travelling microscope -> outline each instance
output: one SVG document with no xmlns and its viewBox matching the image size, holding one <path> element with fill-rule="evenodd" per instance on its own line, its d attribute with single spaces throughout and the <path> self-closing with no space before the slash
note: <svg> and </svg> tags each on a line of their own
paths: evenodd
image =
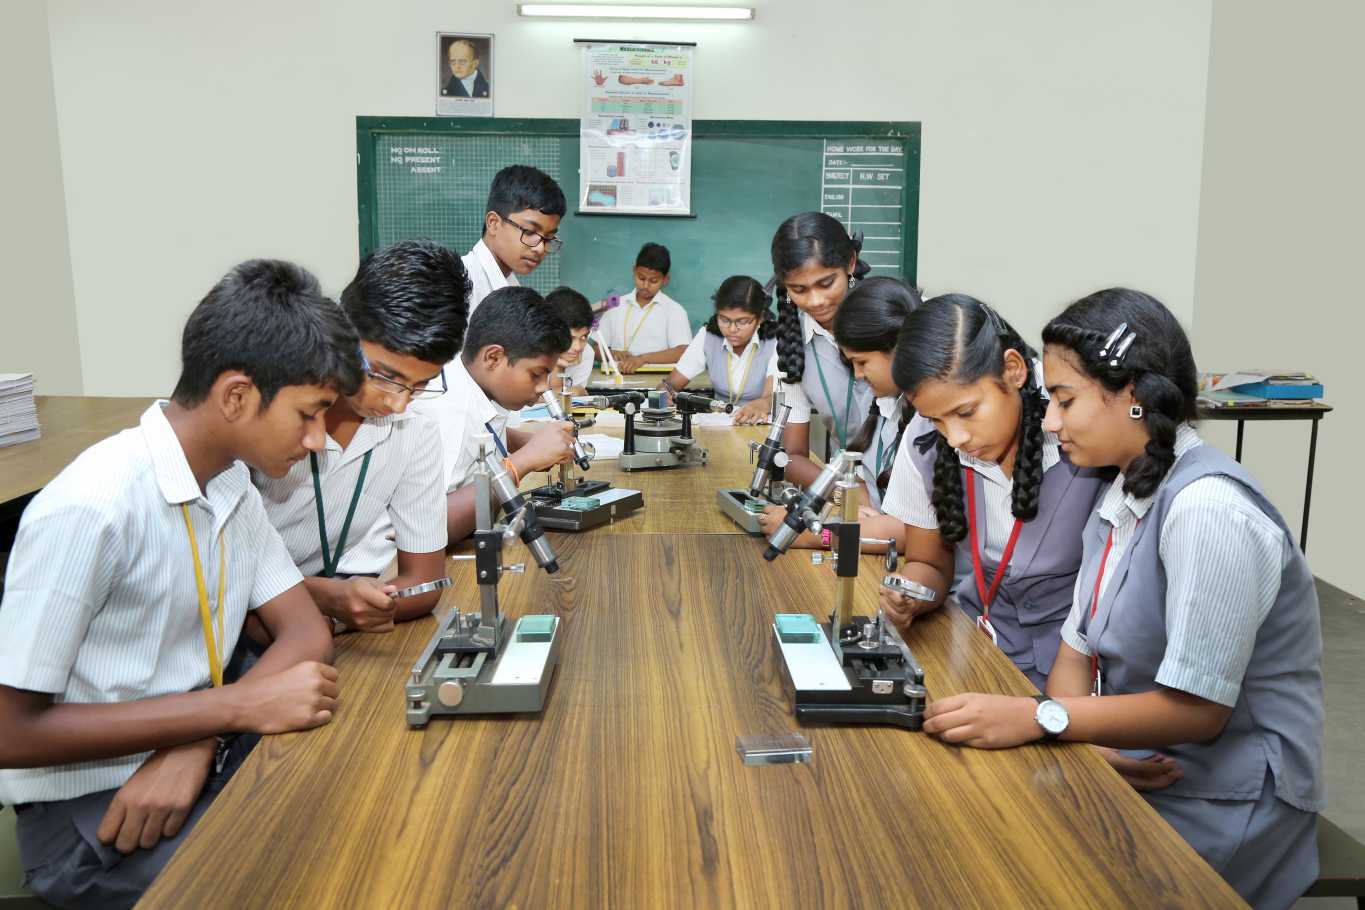
<svg viewBox="0 0 1365 910">
<path fill-rule="evenodd" d="M 780 389 L 774 393 L 770 430 L 762 443 L 749 443 L 751 464 L 756 460 L 756 466 L 749 490 L 723 489 L 717 491 L 717 503 L 722 512 L 748 533 L 755 536 L 763 534 L 760 519 L 767 505 L 782 504 L 781 497 L 790 486 L 783 478 L 788 459 L 782 441 L 792 407 L 782 403 Z"/>
<path fill-rule="evenodd" d="M 830 530 L 833 555 L 813 554 L 813 563 L 832 563 L 838 582 L 835 605 L 827 624 L 821 625 L 809 614 L 777 614 L 773 627 L 785 684 L 793 701 L 796 718 L 808 722 L 888 724 L 914 730 L 921 729 L 927 696 L 922 668 L 895 628 L 879 609 L 875 617 L 853 616 L 853 605 L 862 543 L 889 543 L 887 569 L 894 572 L 896 556 L 893 542 L 861 538 L 858 517 L 859 487 L 857 469 L 862 453 L 838 451 L 806 490 L 792 489 L 783 494 L 787 517 L 769 539 L 763 557 L 770 562 L 787 550 L 800 532 Z M 839 507 L 837 520 L 824 518 L 829 499 Z M 921 587 L 919 595 L 934 599 L 934 592 Z"/>
<path fill-rule="evenodd" d="M 670 397 L 666 390 L 651 390 L 646 393 L 624 393 L 610 389 L 588 389 L 590 395 L 600 391 L 625 418 L 624 445 L 619 461 L 622 470 L 627 471 L 674 467 L 707 463 L 708 451 L 699 445 L 692 434 L 692 419 L 694 415 L 704 413 L 731 413 L 733 405 L 700 394 L 678 391 Z"/>
<path fill-rule="evenodd" d="M 454 608 L 439 622 L 434 635 L 413 666 L 405 689 L 406 721 L 411 727 L 423 727 L 433 716 L 533 712 L 542 710 L 558 660 L 559 618 L 552 614 L 521 616 L 508 634 L 506 618 L 499 605 L 497 589 L 502 573 L 523 573 L 525 564 L 502 565 L 504 543 L 519 536 L 541 568 L 552 574 L 559 570 L 558 562 L 531 503 L 519 492 L 501 462 L 487 452 L 491 437 L 484 436 L 480 443 L 481 456 L 475 470 L 476 526 L 473 555 L 455 555 L 451 559 L 474 562 L 480 594 L 480 610 L 466 614 Z M 495 496 L 503 518 L 495 523 L 493 513 Z"/>
<path fill-rule="evenodd" d="M 541 397 L 552 420 L 573 424 L 572 460 L 556 467 L 557 479 L 527 493 L 543 525 L 554 530 L 578 531 L 587 530 L 631 515 L 644 505 L 642 491 L 624 488 L 615 488 L 607 481 L 578 479 L 574 467 L 587 472 L 595 453 L 590 443 L 579 442 L 578 436 L 580 429 L 592 426 L 595 418 L 572 418 L 573 400 L 570 377 L 561 376 L 561 391 L 546 390 Z M 598 408 L 610 407 L 610 396 L 595 396 L 588 402 Z"/>
</svg>

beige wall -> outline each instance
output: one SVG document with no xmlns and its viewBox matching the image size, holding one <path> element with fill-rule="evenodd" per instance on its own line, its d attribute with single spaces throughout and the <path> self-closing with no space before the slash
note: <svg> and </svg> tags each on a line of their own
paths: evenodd
<svg viewBox="0 0 1365 910">
<path fill-rule="evenodd" d="M 74 281 L 88 392 L 110 394 L 163 393 L 176 377 L 177 331 L 187 311 L 225 269 L 246 256 L 271 255 L 294 259 L 316 271 L 330 290 L 342 288 L 357 259 L 354 118 L 358 114 L 430 115 L 434 32 L 459 29 L 494 33 L 498 116 L 576 117 L 574 37 L 667 38 L 698 41 L 697 116 L 718 119 L 896 119 L 924 121 L 920 278 L 930 290 L 966 289 L 995 302 L 1028 333 L 1079 293 L 1117 282 L 1142 283 L 1189 318 L 1192 299 L 1210 0 L 1081 0 L 1028 5 L 1006 0 L 845 4 L 836 15 L 824 0 L 756 0 L 758 20 L 746 25 L 550 22 L 517 19 L 514 3 L 237 0 L 128 0 L 114 4 L 50 0 L 53 59 L 68 197 Z"/>
<path fill-rule="evenodd" d="M 0 108 L 5 119 L 4 137 L 0 144 L 0 174 L 4 175 L 3 213 L 0 224 L 0 372 L 33 372 L 39 394 L 81 394 L 82 378 L 68 247 L 60 149 L 54 104 L 47 16 L 43 0 L 7 0 L 0 4 Z"/>
<path fill-rule="evenodd" d="M 1309 551 L 1311 567 L 1322 578 L 1356 594 L 1365 592 L 1357 514 L 1365 505 L 1355 464 L 1365 406 L 1361 343 L 1365 327 L 1357 275 L 1365 200 L 1365 123 L 1361 116 L 1365 64 L 1358 42 L 1365 29 L 1365 4 L 1344 0 L 1312 0 L 1291 4 L 1266 0 L 1216 0 L 1214 13 L 1200 216 L 1194 338 L 1201 367 L 1212 369 L 1259 365 L 1314 370 L 1325 384 L 1327 401 L 1337 408 L 1321 424 Z M 1305 423 L 1247 425 L 1244 460 L 1298 533 L 1309 430 Z M 1208 424 L 1204 434 L 1231 451 L 1234 437 L 1229 424 Z"/>
</svg>

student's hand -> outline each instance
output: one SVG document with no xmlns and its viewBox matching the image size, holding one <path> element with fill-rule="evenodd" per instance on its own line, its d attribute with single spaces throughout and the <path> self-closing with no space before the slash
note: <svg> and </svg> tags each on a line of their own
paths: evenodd
<svg viewBox="0 0 1365 910">
<path fill-rule="evenodd" d="M 985 749 L 1009 748 L 1040 739 L 1044 732 L 1035 719 L 1037 704 L 1034 698 L 972 693 L 951 696 L 931 702 L 925 709 L 923 731 L 945 742 Z"/>
<path fill-rule="evenodd" d="M 338 671 L 332 666 L 314 661 L 304 661 L 278 673 L 268 675 L 252 674 L 229 686 L 237 700 L 237 721 L 232 727 L 240 732 L 275 734 L 309 729 L 326 724 L 332 719 L 339 698 Z"/>
<path fill-rule="evenodd" d="M 382 583 L 376 579 L 363 576 L 357 576 L 344 580 L 336 579 L 331 602 L 323 609 L 328 615 L 344 623 L 348 628 L 368 632 L 393 632 L 396 603 L 390 595 L 398 590 L 395 585 Z"/>
<path fill-rule="evenodd" d="M 1156 752 L 1148 758 L 1140 759 L 1122 755 L 1118 750 L 1100 746 L 1092 746 L 1136 791 L 1150 791 L 1163 789 L 1183 778 L 1183 767 L 1173 758 Z"/>
<path fill-rule="evenodd" d="M 623 373 L 635 373 L 645 362 L 643 356 L 627 355 L 618 356 L 618 366 Z"/>
<path fill-rule="evenodd" d="M 934 609 L 935 605 L 932 601 L 927 601 L 909 597 L 899 592 L 883 587 L 879 589 L 879 602 L 882 609 L 900 632 L 904 633 L 911 625 L 914 619 L 919 615 Z M 860 507 L 860 518 L 867 517 L 861 514 L 864 507 Z M 897 573 L 897 577 L 903 577 Z"/>
<path fill-rule="evenodd" d="M 788 511 L 786 507 L 774 504 L 770 504 L 764 508 L 763 512 L 757 517 L 764 536 L 771 536 L 785 520 Z"/>
<path fill-rule="evenodd" d="M 549 422 L 531 434 L 529 438 L 511 457 L 516 464 L 519 472 L 523 478 L 530 472 L 544 470 L 569 460 L 572 456 L 573 434 L 573 424 L 566 422 Z"/>
<path fill-rule="evenodd" d="M 97 829 L 97 837 L 104 844 L 112 844 L 120 853 L 129 854 L 139 848 L 150 849 L 162 839 L 177 835 L 202 791 L 215 757 L 217 741 L 211 738 L 154 752 L 116 793 Z"/>
<path fill-rule="evenodd" d="M 769 422 L 769 415 L 771 404 L 771 399 L 762 397 L 733 412 L 732 417 L 732 422 L 737 425 L 748 425 L 765 424 Z"/>
</svg>

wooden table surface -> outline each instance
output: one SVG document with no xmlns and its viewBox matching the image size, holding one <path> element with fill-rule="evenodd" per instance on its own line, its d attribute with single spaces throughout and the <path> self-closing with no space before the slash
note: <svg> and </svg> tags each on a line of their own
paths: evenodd
<svg viewBox="0 0 1365 910">
<path fill-rule="evenodd" d="M 735 754 L 735 736 L 797 729 L 781 687 L 769 623 L 774 612 L 827 612 L 835 578 L 798 552 L 764 564 L 759 540 L 710 534 L 620 535 L 593 533 L 557 536 L 562 572 L 508 576 L 500 592 L 509 615 L 554 612 L 563 618 L 560 666 L 541 715 L 435 720 L 421 730 L 405 726 L 403 683 L 435 626 L 429 617 L 385 635 L 348 635 L 337 643 L 344 699 L 334 722 L 320 730 L 265 739 L 233 779 L 144 898 L 141 907 L 314 907 L 1143 906 L 1243 906 L 1233 891 L 1088 746 L 1052 744 L 994 752 L 949 747 L 919 733 L 876 727 L 805 727 L 815 749 L 812 764 L 748 767 Z M 1026 694 L 1028 683 L 956 610 L 948 607 L 918 621 L 907 639 L 925 668 L 931 698 L 971 689 Z M 471 610 L 478 599 L 468 563 L 451 563 L 457 582 L 443 602 Z M 864 611 L 874 604 L 878 559 L 866 556 L 857 591 Z"/>
<path fill-rule="evenodd" d="M 147 398 L 100 398 L 76 396 L 37 396 L 35 400 L 42 436 L 39 440 L 0 449 L 0 504 L 38 491 L 86 448 L 120 430 L 137 425 L 141 414 L 153 399 Z"/>
<path fill-rule="evenodd" d="M 747 489 L 753 473 L 748 443 L 763 441 L 767 427 L 694 428 L 694 437 L 708 452 L 707 464 L 628 472 L 621 469 L 616 459 L 594 461 L 589 470 L 577 474 L 583 480 L 606 480 L 616 487 L 641 490 L 645 504 L 644 508 L 620 521 L 594 529 L 591 533 L 630 534 L 714 533 L 719 534 L 744 534 L 743 530 L 722 512 L 716 502 L 716 490 L 724 488 Z M 593 426 L 583 432 L 620 438 L 625 434 L 622 426 Z M 523 481 L 522 490 L 545 484 L 546 474 L 538 473 Z"/>
</svg>

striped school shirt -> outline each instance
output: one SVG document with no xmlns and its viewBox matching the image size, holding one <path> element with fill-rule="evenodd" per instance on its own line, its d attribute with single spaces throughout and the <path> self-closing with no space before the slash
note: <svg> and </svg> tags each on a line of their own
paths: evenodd
<svg viewBox="0 0 1365 910">
<path fill-rule="evenodd" d="M 188 504 L 216 630 L 220 541 L 225 545 L 227 579 L 222 607 L 224 636 L 218 647 L 225 660 L 232 654 L 247 613 L 302 582 L 302 577 L 267 517 L 245 465 L 237 462 L 210 480 L 202 493 L 159 400 L 142 415 L 141 423 L 87 449 L 38 494 L 25 511 L 10 560 L 0 612 L 0 685 L 54 695 L 57 703 L 117 703 L 191 691 L 211 685 L 192 556 L 181 506 Z M 68 799 L 122 786 L 151 753 L 41 768 L 0 769 L 0 801 L 7 804 Z"/>
<path fill-rule="evenodd" d="M 318 457 L 328 547 L 333 557 L 366 453 L 371 456 L 337 575 L 377 575 L 387 567 L 397 551 L 427 553 L 443 550 L 447 542 L 446 507 L 441 438 L 432 419 L 408 410 L 381 418 L 365 418 L 345 450 L 329 435 Z M 294 465 L 285 477 L 275 480 L 253 469 L 252 480 L 261 495 L 268 516 L 301 572 L 308 577 L 323 573 L 323 556 L 312 472 L 308 458 Z M 392 530 L 393 541 L 385 536 Z"/>
<path fill-rule="evenodd" d="M 1166 648 L 1155 682 L 1230 707 L 1235 706 L 1259 629 L 1278 595 L 1283 569 L 1292 556 L 1294 544 L 1271 518 L 1259 509 L 1239 483 L 1223 476 L 1210 475 L 1191 482 L 1173 498 L 1160 531 L 1157 551 L 1166 575 Z M 1123 491 L 1124 476 L 1120 473 L 1103 496 L 1096 511 L 1112 532 L 1113 542 L 1100 583 L 1101 598 L 1158 492 L 1141 500 Z M 1087 657 L 1092 653 L 1081 627 L 1089 613 L 1095 589 L 1078 575 L 1071 612 L 1062 627 L 1062 641 Z M 1178 428 L 1174 452 L 1178 458 L 1203 443 L 1194 427 L 1184 423 Z"/>
<path fill-rule="evenodd" d="M 450 389 L 439 398 L 414 401 L 413 409 L 431 418 L 438 425 L 444 464 L 443 475 L 446 492 L 453 492 L 474 481 L 474 466 L 478 462 L 480 434 L 487 435 L 490 427 L 505 447 L 509 412 L 488 396 L 469 373 L 460 355 L 444 368 Z"/>
</svg>

